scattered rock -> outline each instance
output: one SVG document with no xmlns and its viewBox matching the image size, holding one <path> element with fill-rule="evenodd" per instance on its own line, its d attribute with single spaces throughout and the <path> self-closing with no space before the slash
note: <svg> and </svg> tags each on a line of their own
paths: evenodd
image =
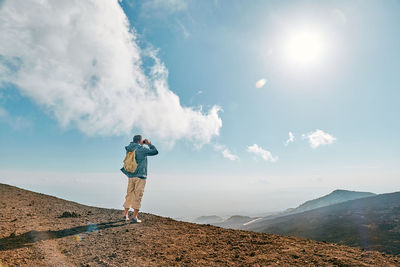
<svg viewBox="0 0 400 267">
<path fill-rule="evenodd" d="M 113 254 L 109 255 L 109 258 L 113 258 L 117 257 L 117 254 L 115 253 L 111 253 Z"/>
<path fill-rule="evenodd" d="M 80 216 L 80 215 L 74 212 L 72 212 L 66 211 L 62 213 L 59 217 L 60 218 L 72 218 L 70 217 L 75 218 Z"/>
</svg>

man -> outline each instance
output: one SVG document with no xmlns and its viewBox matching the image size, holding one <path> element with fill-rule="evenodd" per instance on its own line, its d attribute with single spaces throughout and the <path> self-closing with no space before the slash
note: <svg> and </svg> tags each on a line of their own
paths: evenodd
<svg viewBox="0 0 400 267">
<path fill-rule="evenodd" d="M 121 170 L 129 179 L 128 185 L 127 192 L 124 204 L 124 217 L 126 221 L 129 221 L 128 213 L 130 208 L 134 209 L 132 220 L 131 223 L 139 223 L 142 221 L 137 218 L 141 204 L 141 201 L 143 194 L 147 176 L 147 156 L 153 156 L 159 154 L 156 148 L 148 139 L 142 140 L 142 135 L 135 135 L 132 142 L 127 146 L 125 148 L 127 153 L 131 151 L 135 150 L 136 161 L 138 164 L 137 168 L 135 172 L 131 173 L 127 171 L 123 168 Z M 144 147 L 143 144 L 147 144 L 149 148 Z"/>
</svg>

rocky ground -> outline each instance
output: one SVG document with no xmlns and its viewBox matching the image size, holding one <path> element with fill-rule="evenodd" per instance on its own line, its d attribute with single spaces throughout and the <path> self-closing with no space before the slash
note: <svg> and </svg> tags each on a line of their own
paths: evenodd
<svg viewBox="0 0 400 267">
<path fill-rule="evenodd" d="M 373 251 L 366 251 L 356 248 L 292 237 L 220 228 L 214 226 L 193 224 L 145 213 L 140 213 L 141 224 L 129 224 L 121 220 L 122 210 L 106 209 L 91 207 L 6 185 L 0 183 L 0 266 L 17 266 L 21 265 L 36 266 L 167 266 L 175 265 L 194 266 L 304 266 L 400 266 L 400 258 Z"/>
</svg>

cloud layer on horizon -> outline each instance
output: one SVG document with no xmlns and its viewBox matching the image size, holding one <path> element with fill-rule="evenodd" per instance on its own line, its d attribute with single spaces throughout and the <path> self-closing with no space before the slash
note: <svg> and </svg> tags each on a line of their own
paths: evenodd
<svg viewBox="0 0 400 267">
<path fill-rule="evenodd" d="M 3 2 L 0 8 L 0 31 L 2 35 L 0 46 L 0 88 L 7 84 L 15 84 L 22 95 L 31 99 L 59 122 L 62 127 L 75 127 L 87 135 L 121 135 L 140 130 L 145 134 L 170 142 L 184 138 L 202 144 L 210 142 L 213 136 L 219 135 L 219 131 L 223 122 L 219 116 L 220 107 L 212 106 L 207 113 L 192 107 L 182 107 L 179 97 L 169 89 L 167 81 L 168 71 L 164 65 L 158 58 L 154 50 L 144 51 L 137 45 L 135 29 L 131 29 L 127 18 L 117 0 L 97 1 L 93 0 L 57 1 L 30 1 L 14 0 Z M 142 63 L 144 56 L 151 58 L 154 63 L 146 72 Z"/>
</svg>

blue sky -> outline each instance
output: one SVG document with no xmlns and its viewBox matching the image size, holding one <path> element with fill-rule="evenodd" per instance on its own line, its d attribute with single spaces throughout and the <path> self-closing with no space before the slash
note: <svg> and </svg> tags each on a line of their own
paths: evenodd
<svg viewBox="0 0 400 267">
<path fill-rule="evenodd" d="M 54 11 L 67 10 L 59 17 L 54 15 L 38 20 L 31 12 L 44 9 L 37 3 L 4 1 L 0 6 L 2 39 L 0 46 L 0 181 L 94 205 L 119 208 L 126 181 L 119 169 L 124 155 L 124 148 L 135 133 L 142 133 L 156 145 L 161 154 L 149 160 L 149 182 L 143 204 L 145 211 L 178 217 L 212 214 L 259 213 L 291 207 L 339 188 L 369 191 L 380 193 L 399 190 L 399 133 L 400 31 L 400 2 L 396 1 L 162 1 L 125 1 L 108 4 L 109 12 L 99 4 L 90 10 L 91 1 L 74 7 L 50 5 Z M 13 9 L 35 22 L 20 26 L 5 22 Z M 135 98 L 140 91 L 157 92 L 155 98 Z M 127 29 L 136 36 L 133 41 L 126 41 Z M 256 88 L 256 81 L 267 80 L 261 88 Z M 56 21 L 50 30 L 42 26 Z M 290 133 L 294 136 L 293 142 L 286 143 Z M 215 107 L 222 109 L 216 113 L 210 112 Z M 161 76 L 152 76 L 154 69 Z M 143 86 L 138 80 L 150 84 Z M 129 24 L 124 28 L 126 17 Z"/>
</svg>

